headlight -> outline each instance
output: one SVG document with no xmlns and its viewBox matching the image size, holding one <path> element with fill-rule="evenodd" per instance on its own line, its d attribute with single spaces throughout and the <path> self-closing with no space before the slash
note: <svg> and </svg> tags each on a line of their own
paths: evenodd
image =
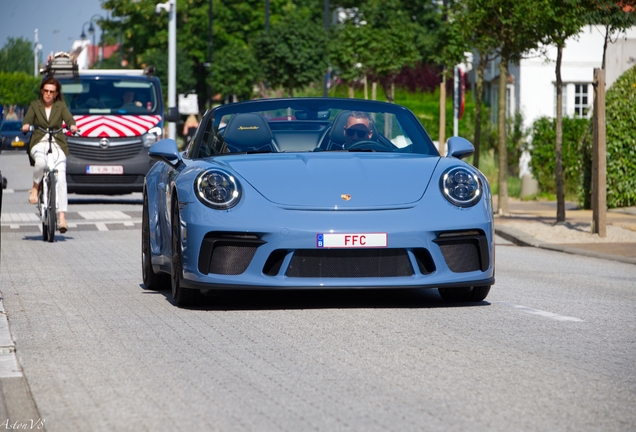
<svg viewBox="0 0 636 432">
<path fill-rule="evenodd" d="M 199 199 L 205 204 L 215 209 L 223 210 L 231 208 L 239 202 L 241 195 L 241 191 L 240 186 L 236 179 L 231 175 L 223 171 L 217 170 L 208 170 L 198 175 L 195 181 L 194 188 Z"/>
<path fill-rule="evenodd" d="M 148 148 L 149 147 L 153 144 L 159 140 L 162 135 L 162 129 L 159 127 L 154 127 L 147 132 L 149 133 L 147 133 L 142 136 L 142 140 L 144 147 Z"/>
<path fill-rule="evenodd" d="M 478 202 L 482 194 L 482 187 L 481 182 L 477 174 L 464 167 L 456 167 L 448 170 L 443 174 L 440 184 L 441 191 L 446 199 L 451 203 L 460 207 L 468 207 L 472 206 Z"/>
</svg>

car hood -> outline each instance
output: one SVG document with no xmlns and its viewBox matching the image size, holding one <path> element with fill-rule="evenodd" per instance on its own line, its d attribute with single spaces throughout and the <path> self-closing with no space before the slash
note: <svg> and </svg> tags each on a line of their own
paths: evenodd
<svg viewBox="0 0 636 432">
<path fill-rule="evenodd" d="M 320 153 L 271 154 L 261 155 L 239 155 L 223 157 L 221 163 L 235 172 L 267 199 L 274 203 L 286 206 L 322 209 L 335 209 L 386 208 L 412 205 L 423 196 L 440 157 L 435 156 L 386 153 L 343 153 L 325 152 Z"/>
</svg>

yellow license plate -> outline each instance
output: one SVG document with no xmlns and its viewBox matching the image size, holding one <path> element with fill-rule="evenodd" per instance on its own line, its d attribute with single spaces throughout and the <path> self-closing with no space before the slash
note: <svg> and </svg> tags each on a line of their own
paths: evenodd
<svg viewBox="0 0 636 432">
<path fill-rule="evenodd" d="M 26 144 L 22 141 L 12 141 L 12 147 L 22 147 Z"/>
</svg>

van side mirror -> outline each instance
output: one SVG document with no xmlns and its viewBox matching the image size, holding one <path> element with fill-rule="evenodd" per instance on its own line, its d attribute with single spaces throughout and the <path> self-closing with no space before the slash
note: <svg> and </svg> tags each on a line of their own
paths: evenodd
<svg viewBox="0 0 636 432">
<path fill-rule="evenodd" d="M 178 122 L 180 119 L 180 115 L 177 107 L 169 107 L 168 110 L 167 114 L 164 115 L 164 121 L 169 122 Z"/>
</svg>

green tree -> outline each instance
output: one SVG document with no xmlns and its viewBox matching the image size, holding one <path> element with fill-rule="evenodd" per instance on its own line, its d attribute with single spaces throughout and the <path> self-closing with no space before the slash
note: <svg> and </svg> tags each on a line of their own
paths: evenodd
<svg viewBox="0 0 636 432">
<path fill-rule="evenodd" d="M 235 96 L 240 100 L 252 99 L 254 83 L 259 80 L 258 71 L 258 65 L 253 52 L 249 46 L 240 40 L 232 40 L 222 48 L 215 55 L 215 60 L 212 64 L 212 72 L 208 82 L 213 88 L 215 92 L 228 96 Z M 217 76 L 228 77 L 221 80 L 216 79 Z"/>
<path fill-rule="evenodd" d="M 366 74 L 366 67 L 361 63 L 367 60 L 363 58 L 368 42 L 366 39 L 366 25 L 360 23 L 361 19 L 357 13 L 331 28 L 328 49 L 329 64 L 334 67 L 337 74 L 349 86 L 349 97 L 354 98 L 354 83 Z"/>
<path fill-rule="evenodd" d="M 265 79 L 274 87 L 281 86 L 286 89 L 290 97 L 293 96 L 294 90 L 303 88 L 312 83 L 320 81 L 326 68 L 326 35 L 323 26 L 310 19 L 306 13 L 297 10 L 290 13 L 277 22 L 272 24 L 269 30 L 262 31 L 253 43 L 254 52 L 263 72 Z"/>
<path fill-rule="evenodd" d="M 30 102 L 38 97 L 40 78 L 23 72 L 4 72 L 0 71 L 0 106 L 5 105 L 11 105 L 28 106 Z"/>
<path fill-rule="evenodd" d="M 467 0 L 458 6 L 456 18 L 458 26 L 463 35 L 464 39 L 477 55 L 478 59 L 475 69 L 476 80 L 475 81 L 475 123 L 473 144 L 475 148 L 475 152 L 473 158 L 473 165 L 479 169 L 482 137 L 482 122 L 484 83 L 484 75 L 486 66 L 496 58 L 495 49 L 498 45 L 497 39 L 493 39 L 493 34 L 489 33 L 483 34 L 479 32 L 480 28 L 475 25 L 476 21 L 475 13 L 479 17 L 480 11 L 471 5 L 472 0 Z"/>
<path fill-rule="evenodd" d="M 465 54 L 469 49 L 465 38 L 461 28 L 461 22 L 458 18 L 461 4 L 453 0 L 443 0 L 440 5 L 439 16 L 440 23 L 435 40 L 435 48 L 432 58 L 436 64 L 442 67 L 440 87 L 440 117 L 439 136 L 438 138 L 440 151 L 444 154 L 446 135 L 445 131 L 446 127 L 446 82 L 453 70 L 455 66 L 465 60 Z"/>
<path fill-rule="evenodd" d="M 418 27 L 401 7 L 401 2 L 397 0 L 370 0 L 363 5 L 363 15 L 367 23 L 366 30 L 368 45 L 361 51 L 367 55 L 365 63 L 381 80 L 387 101 L 393 103 L 395 98 L 395 76 L 406 66 L 413 66 L 421 57 L 416 42 Z"/>
<path fill-rule="evenodd" d="M 9 37 L 7 41 L 0 51 L 0 71 L 5 72 L 22 72 L 33 75 L 34 67 L 34 61 L 32 43 L 22 37 L 16 38 Z"/>
<path fill-rule="evenodd" d="M 488 39 L 497 43 L 494 49 L 499 56 L 498 116 L 498 139 L 499 161 L 498 186 L 498 214 L 508 214 L 508 207 L 506 113 L 506 89 L 508 78 L 508 62 L 518 62 L 525 53 L 537 48 L 544 34 L 544 27 L 545 11 L 549 6 L 548 0 L 474 0 L 469 3 L 469 8 L 474 20 L 474 27 L 479 35 L 485 35 Z"/>
<path fill-rule="evenodd" d="M 555 71 L 556 75 L 556 108 L 555 167 L 557 206 L 556 223 L 565 222 L 565 192 L 563 175 L 563 158 L 562 154 L 563 142 L 563 131 L 562 92 L 563 82 L 561 72 L 563 53 L 566 41 L 580 33 L 585 23 L 585 9 L 580 0 L 551 0 L 549 6 L 545 11 L 544 23 L 545 27 L 545 35 L 543 39 L 543 44 L 556 46 L 557 54 Z"/>
<path fill-rule="evenodd" d="M 585 17 L 588 23 L 602 25 L 605 29 L 602 63 L 602 69 L 605 69 L 607 47 L 610 42 L 613 35 L 622 30 L 627 29 L 636 25 L 636 17 L 635 13 L 636 7 L 636 0 L 584 0 L 585 6 L 587 12 Z"/>
</svg>

